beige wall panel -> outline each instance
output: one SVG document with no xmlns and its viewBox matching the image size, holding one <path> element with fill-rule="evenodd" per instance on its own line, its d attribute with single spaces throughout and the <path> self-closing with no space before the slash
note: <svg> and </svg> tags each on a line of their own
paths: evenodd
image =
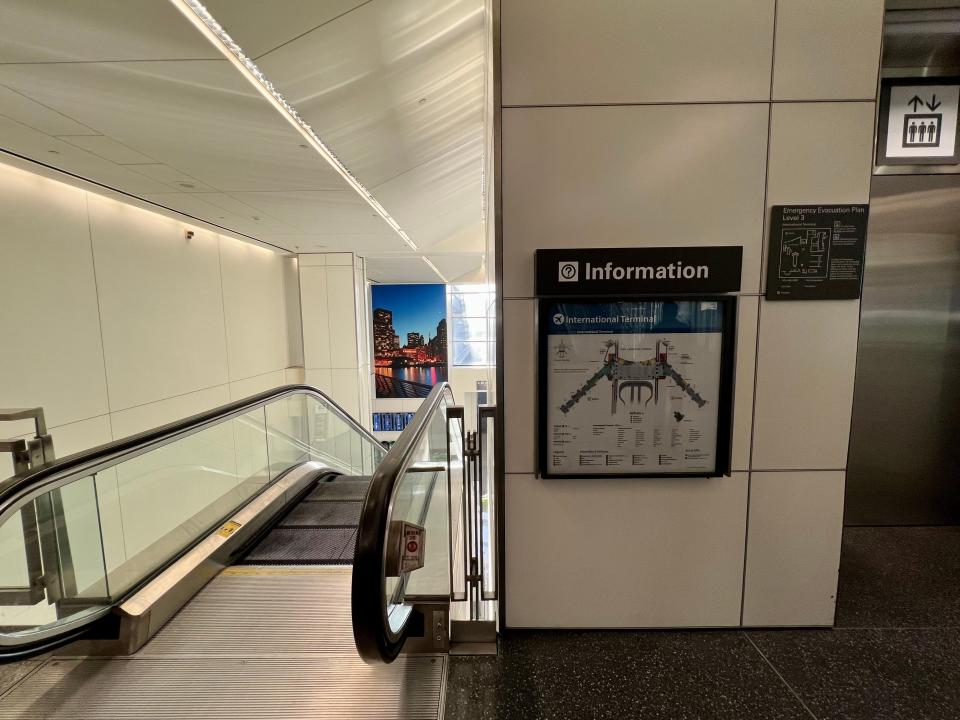
<svg viewBox="0 0 960 720">
<path fill-rule="evenodd" d="M 230 402 L 229 386 L 226 384 L 131 408 L 113 413 L 111 417 L 114 439 L 120 439 L 165 424 L 186 418 L 203 411 L 212 409 Z"/>
<path fill-rule="evenodd" d="M 301 264 L 300 272 L 301 311 L 303 322 L 304 367 L 330 367 L 330 347 L 329 316 L 327 294 L 327 279 L 326 268 Z"/>
<path fill-rule="evenodd" d="M 360 417 L 360 371 L 356 369 L 331 369 L 331 385 L 328 394 L 350 415 L 355 418 Z"/>
<path fill-rule="evenodd" d="M 306 368 L 304 372 L 305 380 L 305 384 L 312 386 L 320 390 L 326 394 L 332 397 L 331 392 L 332 384 L 330 368 Z"/>
<path fill-rule="evenodd" d="M 859 301 L 761 301 L 752 468 L 756 470 L 836 470 L 845 468 L 852 406 L 859 317 Z"/>
<path fill-rule="evenodd" d="M 734 626 L 739 624 L 748 475 L 739 473 L 727 478 L 699 479 L 666 479 L 540 480 L 531 475 L 507 475 L 505 500 L 507 624 L 511 627 L 609 627 Z"/>
<path fill-rule="evenodd" d="M 230 400 L 239 400 L 264 391 L 286 384 L 285 379 L 285 370 L 277 370 L 241 380 L 229 383 Z"/>
<path fill-rule="evenodd" d="M 616 0 L 503 0 L 501 11 L 503 104 L 524 105 L 764 100 L 769 98 L 774 15 L 774 0 L 727 0 L 723 2 L 663 2 Z"/>
<path fill-rule="evenodd" d="M 754 385 L 756 362 L 759 298 L 755 296 L 741 296 L 738 301 L 736 363 L 734 390 L 734 414 L 731 461 L 733 470 L 749 470 L 753 420 Z"/>
<path fill-rule="evenodd" d="M 533 260 L 535 248 L 594 247 L 741 245 L 745 248 L 742 285 L 745 291 L 759 287 L 768 112 L 765 105 L 714 105 L 527 109 L 510 109 L 503 112 L 503 252 L 505 297 L 528 297 L 533 295 Z"/>
<path fill-rule="evenodd" d="M 883 0 L 778 0 L 776 20 L 776 46 L 773 83 L 773 100 L 870 99 L 875 97 L 880 53 L 884 8 Z"/>
<path fill-rule="evenodd" d="M 284 295 L 284 312 L 287 331 L 287 366 L 302 366 L 304 361 L 303 352 L 303 332 L 299 280 L 299 263 L 297 257 L 283 257 L 282 264 Z"/>
<path fill-rule="evenodd" d="M 284 384 L 305 384 L 305 373 L 303 367 L 290 367 L 283 370 L 284 379 Z"/>
<path fill-rule="evenodd" d="M 844 472 L 755 472 L 751 475 L 749 528 L 744 599 L 743 624 L 747 626 L 828 626 L 833 624 L 840 554 L 843 510 Z"/>
<path fill-rule="evenodd" d="M 0 405 L 11 407 L 43 406 L 48 428 L 108 413 L 108 406 L 100 332 L 97 297 L 84 192 L 60 183 L 0 164 L 0 324 L 4 328 L 0 361 Z M 7 437 L 31 431 L 32 423 L 0 427 L 0 436 Z"/>
<path fill-rule="evenodd" d="M 358 315 L 355 300 L 355 291 L 354 272 L 352 266 L 328 266 L 326 270 L 327 276 L 327 302 L 332 311 L 329 314 L 330 368 L 358 368 L 360 360 L 358 356 Z M 308 361 L 308 365 L 313 366 L 312 361 Z"/>
<path fill-rule="evenodd" d="M 774 105 L 771 117 L 769 175 L 767 202 L 768 206 L 779 205 L 826 203 L 867 203 L 869 199 L 872 161 L 874 102 L 854 102 L 850 103 L 794 103 Z"/>
<path fill-rule="evenodd" d="M 288 367 L 287 327 L 284 297 L 284 258 L 269 250 L 220 235 L 220 259 L 229 370 L 231 381 L 241 380 Z"/>
<path fill-rule="evenodd" d="M 227 363 L 217 235 L 196 228 L 193 239 L 184 239 L 185 224 L 92 194 L 89 203 L 109 393 L 113 411 L 126 408 L 227 383 Z"/>
<path fill-rule="evenodd" d="M 532 300 L 505 300 L 503 318 L 504 370 L 504 389 L 501 401 L 504 407 L 504 453 L 505 471 L 509 473 L 533 473 L 536 466 L 536 399 L 537 395 L 536 374 L 536 302 Z"/>
</svg>

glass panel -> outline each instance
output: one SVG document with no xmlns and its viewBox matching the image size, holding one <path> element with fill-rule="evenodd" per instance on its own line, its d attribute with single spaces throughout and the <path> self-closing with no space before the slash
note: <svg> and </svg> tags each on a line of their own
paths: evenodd
<svg viewBox="0 0 960 720">
<path fill-rule="evenodd" d="M 451 293 L 451 315 L 455 317 L 485 317 L 492 309 L 493 295 L 485 292 L 466 294 Z"/>
<path fill-rule="evenodd" d="M 463 366 L 482 366 L 489 365 L 492 357 L 489 351 L 491 344 L 486 342 L 468 342 L 456 341 L 452 343 L 453 355 L 453 364 Z"/>
<path fill-rule="evenodd" d="M 116 470 L 119 504 L 122 523 L 123 561 L 116 566 L 108 568 L 111 589 L 114 594 L 124 592 L 191 543 L 256 494 L 269 482 L 267 442 L 264 426 L 264 408 L 259 408 L 251 412 L 221 423 L 117 465 Z"/>
<path fill-rule="evenodd" d="M 108 604 L 108 589 L 95 482 L 91 475 L 39 496 L 9 516 L 0 527 L 0 625 L 7 633 L 29 632 L 36 626 L 56 627 L 103 608 Z"/>
<path fill-rule="evenodd" d="M 453 341 L 487 341 L 487 321 L 483 316 L 478 318 L 453 318 Z"/>
<path fill-rule="evenodd" d="M 414 450 L 411 463 L 397 481 L 393 497 L 391 521 L 405 521 L 425 527 L 424 550 L 425 560 L 423 568 L 386 580 L 384 601 L 391 630 L 396 633 L 402 628 L 411 609 L 407 602 L 417 596 L 449 595 L 451 587 L 450 564 L 450 529 L 448 485 L 448 452 L 446 410 L 450 403 L 446 397 L 434 414 L 418 445 Z M 462 457 L 456 460 L 462 466 Z"/>
<path fill-rule="evenodd" d="M 491 417 L 481 418 L 477 421 L 482 425 L 481 430 L 482 443 L 479 449 L 481 454 L 481 521 L 482 567 L 484 599 L 491 599 L 496 596 L 497 578 L 495 558 L 496 548 L 496 527 L 495 480 L 494 419 Z"/>
<path fill-rule="evenodd" d="M 466 510 L 466 461 L 463 454 L 463 434 L 462 421 L 458 418 L 449 420 L 450 454 L 450 542 L 452 591 L 456 598 L 464 598 L 467 590 L 465 582 L 468 566 L 467 531 L 465 514 Z"/>
<path fill-rule="evenodd" d="M 380 444 L 363 433 L 320 398 L 299 393 L 186 435 L 51 491 L 8 513 L 0 522 L 0 641 L 28 641 L 38 633 L 107 607 L 206 534 L 289 469 L 311 459 L 348 474 L 371 474 L 387 452 Z"/>
</svg>

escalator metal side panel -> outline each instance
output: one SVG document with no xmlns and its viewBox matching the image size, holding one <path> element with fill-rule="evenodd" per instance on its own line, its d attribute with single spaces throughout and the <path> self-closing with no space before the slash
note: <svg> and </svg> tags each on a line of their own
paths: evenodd
<svg viewBox="0 0 960 720">
<path fill-rule="evenodd" d="M 135 653 L 210 581 L 229 565 L 238 551 L 253 538 L 287 506 L 307 489 L 319 476 L 330 470 L 318 462 L 307 462 L 291 470 L 238 511 L 228 518 L 214 531 L 143 587 L 113 610 L 119 619 L 118 639 L 98 639 L 82 640 L 64 649 L 61 653 L 92 655 L 127 655 Z"/>
</svg>

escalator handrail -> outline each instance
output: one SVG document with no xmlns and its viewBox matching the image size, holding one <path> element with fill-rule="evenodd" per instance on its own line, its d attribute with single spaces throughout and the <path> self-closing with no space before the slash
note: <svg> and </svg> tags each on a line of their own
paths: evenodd
<svg viewBox="0 0 960 720">
<path fill-rule="evenodd" d="M 0 523 L 10 509 L 28 495 L 38 495 L 69 483 L 78 478 L 90 475 L 99 470 L 119 463 L 277 401 L 287 396 L 304 395 L 316 397 L 327 405 L 356 431 L 362 434 L 379 447 L 384 446 L 370 431 L 363 427 L 338 404 L 317 388 L 303 384 L 292 384 L 271 389 L 174 422 L 82 451 L 12 477 L 0 482 Z"/>
<path fill-rule="evenodd" d="M 387 531 L 391 517 L 394 496 L 399 482 L 411 464 L 424 436 L 445 399 L 453 401 L 452 390 L 447 382 L 435 385 L 399 438 L 376 468 L 364 501 L 358 531 L 352 576 L 351 603 L 353 630 L 356 647 L 362 658 L 370 663 L 389 662 L 395 659 L 404 643 L 409 622 L 396 634 L 390 630 L 385 604 L 385 567 Z"/>
</svg>

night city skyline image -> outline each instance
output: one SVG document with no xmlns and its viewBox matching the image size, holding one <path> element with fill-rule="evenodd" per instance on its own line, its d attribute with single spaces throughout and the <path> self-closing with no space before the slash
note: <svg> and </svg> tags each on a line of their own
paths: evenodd
<svg viewBox="0 0 960 720">
<path fill-rule="evenodd" d="M 402 285 L 373 285 L 371 290 L 373 311 L 372 320 L 376 394 L 377 398 L 425 398 L 434 384 L 447 380 L 447 345 L 446 290 L 443 284 L 406 284 Z"/>
</svg>

